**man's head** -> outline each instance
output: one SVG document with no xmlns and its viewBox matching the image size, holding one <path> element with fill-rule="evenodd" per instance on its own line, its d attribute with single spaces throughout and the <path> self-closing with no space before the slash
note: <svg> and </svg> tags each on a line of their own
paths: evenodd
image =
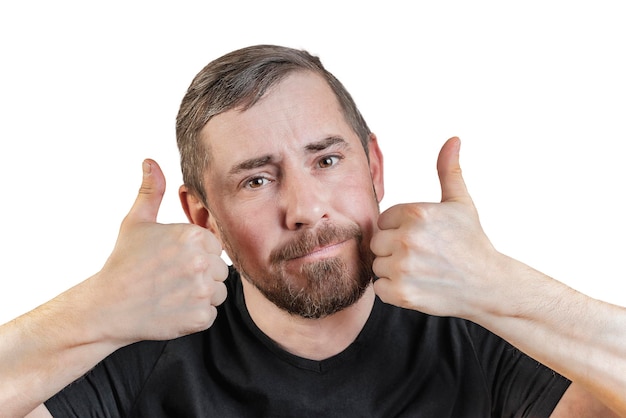
<svg viewBox="0 0 626 418">
<path fill-rule="evenodd" d="M 321 65 L 318 60 L 305 53 L 277 47 L 261 46 L 232 53 L 210 64 L 197 76 L 184 100 L 178 125 L 178 137 L 185 172 L 187 162 L 200 165 L 187 173 L 181 196 L 186 213 L 193 223 L 209 228 L 220 240 L 239 272 L 274 304 L 291 313 L 313 318 L 329 315 L 346 307 L 358 300 L 371 280 L 372 255 L 368 245 L 378 217 L 378 198 L 383 198 L 382 157 L 375 138 L 370 132 L 347 92 Z"/>
</svg>

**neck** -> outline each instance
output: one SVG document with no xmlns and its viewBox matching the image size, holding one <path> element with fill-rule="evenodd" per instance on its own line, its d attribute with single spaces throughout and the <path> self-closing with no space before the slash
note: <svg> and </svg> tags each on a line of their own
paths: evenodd
<svg viewBox="0 0 626 418">
<path fill-rule="evenodd" d="M 283 349 L 297 356 L 313 360 L 322 360 L 333 356 L 345 350 L 356 338 L 363 328 L 371 312 L 375 297 L 373 286 L 369 285 L 361 298 L 354 304 L 347 308 L 332 315 L 318 319 L 307 319 L 290 314 L 281 309 L 265 298 L 255 286 L 243 278 L 242 282 L 246 306 L 252 319 L 259 328 L 263 332 Z"/>
</svg>

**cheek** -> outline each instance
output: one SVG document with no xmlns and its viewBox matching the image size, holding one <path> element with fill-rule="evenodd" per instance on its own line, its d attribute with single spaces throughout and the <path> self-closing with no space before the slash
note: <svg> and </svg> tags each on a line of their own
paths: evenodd
<svg viewBox="0 0 626 418">
<path fill-rule="evenodd" d="M 345 192 L 340 194 L 342 197 L 342 207 L 341 211 L 360 225 L 366 233 L 371 233 L 376 224 L 380 212 L 377 198 L 371 183 L 363 184 L 361 183 L 345 189 Z"/>
<path fill-rule="evenodd" d="M 223 224 L 232 226 L 221 230 L 227 248 L 227 252 L 236 254 L 228 254 L 231 259 L 236 255 L 236 258 L 243 259 L 247 261 L 254 259 L 262 259 L 266 257 L 263 253 L 263 249 L 267 247 L 269 238 L 271 234 L 270 228 L 263 224 L 263 220 L 253 217 L 244 217 L 237 219 L 233 219 L 227 218 Z"/>
<path fill-rule="evenodd" d="M 378 211 L 378 200 L 374 186 L 369 176 L 369 172 L 363 173 L 356 176 L 348 176 L 345 178 L 349 179 L 352 178 L 352 180 L 344 181 L 342 195 L 344 195 L 346 200 L 353 202 L 353 206 L 359 206 L 362 211 L 373 209 L 374 211 Z M 361 181 L 361 179 L 366 179 L 365 181 Z"/>
</svg>

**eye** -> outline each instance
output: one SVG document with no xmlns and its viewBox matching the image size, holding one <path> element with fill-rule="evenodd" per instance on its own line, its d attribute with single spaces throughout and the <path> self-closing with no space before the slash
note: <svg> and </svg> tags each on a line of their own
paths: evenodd
<svg viewBox="0 0 626 418">
<path fill-rule="evenodd" d="M 321 168 L 328 168 L 334 165 L 340 160 L 340 156 L 326 156 L 321 158 L 318 162 L 318 166 Z"/>
<path fill-rule="evenodd" d="M 259 188 L 269 183 L 268 179 L 264 177 L 255 177 L 246 181 L 245 186 L 246 188 L 255 189 Z"/>
</svg>

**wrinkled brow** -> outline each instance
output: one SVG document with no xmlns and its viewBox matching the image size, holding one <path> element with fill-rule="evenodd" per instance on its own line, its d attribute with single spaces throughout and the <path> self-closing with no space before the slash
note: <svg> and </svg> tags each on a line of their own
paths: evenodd
<svg viewBox="0 0 626 418">
<path fill-rule="evenodd" d="M 271 155 L 265 155 L 263 156 L 257 157 L 245 160 L 233 166 L 229 171 L 229 175 L 234 175 L 248 170 L 252 170 L 261 167 L 270 163 L 273 159 Z M 312 153 L 318 152 L 330 148 L 331 146 L 338 145 L 342 147 L 348 147 L 348 143 L 343 138 L 335 136 L 331 136 L 318 141 L 307 144 L 304 148 L 307 152 Z"/>
</svg>

